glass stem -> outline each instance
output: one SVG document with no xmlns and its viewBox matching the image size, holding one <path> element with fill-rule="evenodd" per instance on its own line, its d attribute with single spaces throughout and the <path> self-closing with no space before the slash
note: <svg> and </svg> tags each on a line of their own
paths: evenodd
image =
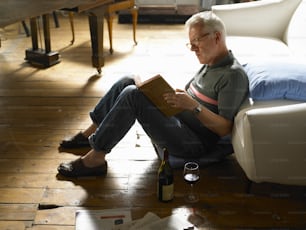
<svg viewBox="0 0 306 230">
<path fill-rule="evenodd" d="M 194 194 L 194 184 L 191 184 L 190 187 L 190 194 L 193 198 Z"/>
</svg>

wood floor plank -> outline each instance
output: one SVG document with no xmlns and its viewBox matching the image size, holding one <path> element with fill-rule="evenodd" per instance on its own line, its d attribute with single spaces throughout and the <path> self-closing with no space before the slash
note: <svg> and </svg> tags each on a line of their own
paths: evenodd
<svg viewBox="0 0 306 230">
<path fill-rule="evenodd" d="M 0 195 L 1 193 L 0 199 L 0 203 L 5 204 L 38 204 L 41 200 L 45 191 L 42 189 L 20 188 L 0 188 Z"/>
<path fill-rule="evenodd" d="M 30 228 L 25 229 L 27 230 L 75 230 L 75 226 L 71 226 L 57 225 L 37 225 Z"/>
<path fill-rule="evenodd" d="M 97 103 L 100 98 L 101 97 L 86 97 L 83 95 L 79 97 L 58 97 L 60 96 L 52 97 L 46 97 L 48 96 L 40 97 L 33 97 L 35 96 L 27 97 L 23 97 L 25 96 L 19 97 L 3 97 L 0 101 L 1 108 L 2 107 L 8 108 L 8 109 L 22 106 L 33 107 L 33 108 L 38 107 L 43 109 L 46 108 L 54 108 L 72 110 L 72 111 L 80 109 L 85 109 L 87 112 L 86 108 L 90 109 L 94 105 Z"/>
<path fill-rule="evenodd" d="M 0 221 L 0 229 L 5 230 L 25 230 L 26 228 L 26 224 L 24 222 L 20 221 Z"/>
<path fill-rule="evenodd" d="M 26 221 L 30 221 L 34 219 L 36 215 L 37 207 L 37 205 L 35 204 L 0 204 L 0 221 L 21 221 L 19 220 Z"/>
<path fill-rule="evenodd" d="M 77 207 L 58 207 L 58 208 L 42 210 L 38 210 L 34 222 L 35 225 L 48 225 L 46 226 L 61 224 L 62 226 L 69 225 L 73 226 L 75 223 L 75 212 L 78 210 L 84 209 L 85 208 Z"/>
<path fill-rule="evenodd" d="M 109 208 L 113 208 L 115 204 L 119 204 L 123 207 L 130 207 L 130 201 L 124 195 L 128 192 L 125 190 L 106 190 L 100 191 L 90 190 L 86 188 L 82 188 L 80 189 L 48 189 L 44 194 L 44 196 L 40 202 L 44 205 L 49 205 L 49 204 L 53 205 L 64 206 L 87 206 L 91 207 L 98 206 L 104 209 Z"/>
<path fill-rule="evenodd" d="M 273 228 L 300 228 L 306 226 L 305 211 L 306 201 L 301 202 L 296 200 L 275 198 L 273 199 L 266 197 L 259 197 L 254 195 L 238 194 L 231 195 L 219 194 L 220 195 L 208 196 L 203 198 L 202 204 L 199 204 L 199 213 L 202 213 L 207 219 L 208 223 L 210 223 L 214 226 L 231 228 L 236 227 Z"/>
<path fill-rule="evenodd" d="M 0 188 L 20 188 L 24 187 L 29 188 L 39 188 L 43 189 L 45 188 L 56 189 L 60 189 L 84 187 L 93 190 L 113 189 L 117 190 L 123 190 L 128 188 L 129 182 L 129 177 L 117 177 L 115 180 L 114 177 L 98 178 L 95 177 L 91 178 L 81 178 L 68 180 L 66 179 L 64 180 L 55 176 L 54 177 L 54 173 L 46 173 L 42 174 L 41 172 L 38 177 L 37 173 L 0 173 L 0 179 L 1 183 Z"/>
</svg>

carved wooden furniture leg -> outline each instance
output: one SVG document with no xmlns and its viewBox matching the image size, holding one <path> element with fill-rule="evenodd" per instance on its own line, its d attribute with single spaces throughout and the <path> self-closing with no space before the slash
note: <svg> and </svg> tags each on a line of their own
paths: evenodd
<svg viewBox="0 0 306 230">
<path fill-rule="evenodd" d="M 105 17 L 107 20 L 108 30 L 109 38 L 110 47 L 109 49 L 111 55 L 113 52 L 113 38 L 112 34 L 113 36 L 112 30 L 113 32 L 113 24 L 114 14 L 106 14 Z"/>
<path fill-rule="evenodd" d="M 91 38 L 92 56 L 92 64 L 97 70 L 100 75 L 102 66 L 104 66 L 103 45 L 103 35 L 104 13 L 104 9 L 99 8 L 96 10 L 92 10 L 89 14 L 89 22 Z"/>
<path fill-rule="evenodd" d="M 31 35 L 27 25 L 26 24 L 26 23 L 23 19 L 22 24 L 22 25 L 26 34 L 27 38 L 28 37 Z"/>
<path fill-rule="evenodd" d="M 136 35 L 136 31 L 138 16 L 138 10 L 137 6 L 133 6 L 135 7 L 131 8 L 132 19 L 133 23 L 133 39 L 136 46 L 137 44 Z"/>
<path fill-rule="evenodd" d="M 69 18 L 70 24 L 72 35 L 71 45 L 74 44 L 75 39 L 75 35 L 74 22 L 73 23 L 74 16 L 73 18 L 74 14 L 74 13 L 70 11 L 69 12 Z"/>
<path fill-rule="evenodd" d="M 136 29 L 138 17 L 138 9 L 136 5 L 135 6 L 135 1 L 129 0 L 122 1 L 118 0 L 119 1 L 115 1 L 115 3 L 108 5 L 106 9 L 105 17 L 107 21 L 109 37 L 110 48 L 110 52 L 112 55 L 113 51 L 113 20 L 117 12 L 121 11 L 122 10 L 128 10 L 130 11 L 132 15 L 133 25 L 133 38 L 135 45 L 137 45 L 136 36 Z"/>
</svg>

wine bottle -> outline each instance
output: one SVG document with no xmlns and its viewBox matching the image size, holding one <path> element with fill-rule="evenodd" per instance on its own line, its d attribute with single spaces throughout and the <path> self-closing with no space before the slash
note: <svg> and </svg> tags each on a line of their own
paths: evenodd
<svg viewBox="0 0 306 230">
<path fill-rule="evenodd" d="M 169 155 L 168 151 L 164 147 L 163 152 L 163 158 L 158 171 L 157 191 L 157 194 L 159 201 L 166 202 L 170 201 L 173 199 L 174 193 L 173 195 L 174 189 L 174 185 L 173 172 L 171 167 L 169 163 L 168 155 Z"/>
</svg>

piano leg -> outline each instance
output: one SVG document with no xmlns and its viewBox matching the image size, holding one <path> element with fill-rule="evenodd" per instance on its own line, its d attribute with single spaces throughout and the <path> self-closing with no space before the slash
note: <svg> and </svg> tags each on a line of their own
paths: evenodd
<svg viewBox="0 0 306 230">
<path fill-rule="evenodd" d="M 37 18 L 35 17 L 30 19 L 31 28 L 32 44 L 32 48 L 26 50 L 25 55 L 25 60 L 34 65 L 37 66 L 45 68 L 56 64 L 60 62 L 59 60 L 59 56 L 58 52 L 55 52 L 51 51 L 50 31 L 49 18 L 49 14 L 45 14 L 44 16 L 43 14 L 43 23 L 44 41 L 45 49 L 39 48 L 38 41 L 38 37 Z"/>
<path fill-rule="evenodd" d="M 91 10 L 89 14 L 89 22 L 91 38 L 92 56 L 92 63 L 93 67 L 97 68 L 98 73 L 101 74 L 101 69 L 103 65 L 104 67 L 103 45 L 103 36 L 104 16 L 104 9 L 100 8 L 92 10 Z"/>
</svg>

